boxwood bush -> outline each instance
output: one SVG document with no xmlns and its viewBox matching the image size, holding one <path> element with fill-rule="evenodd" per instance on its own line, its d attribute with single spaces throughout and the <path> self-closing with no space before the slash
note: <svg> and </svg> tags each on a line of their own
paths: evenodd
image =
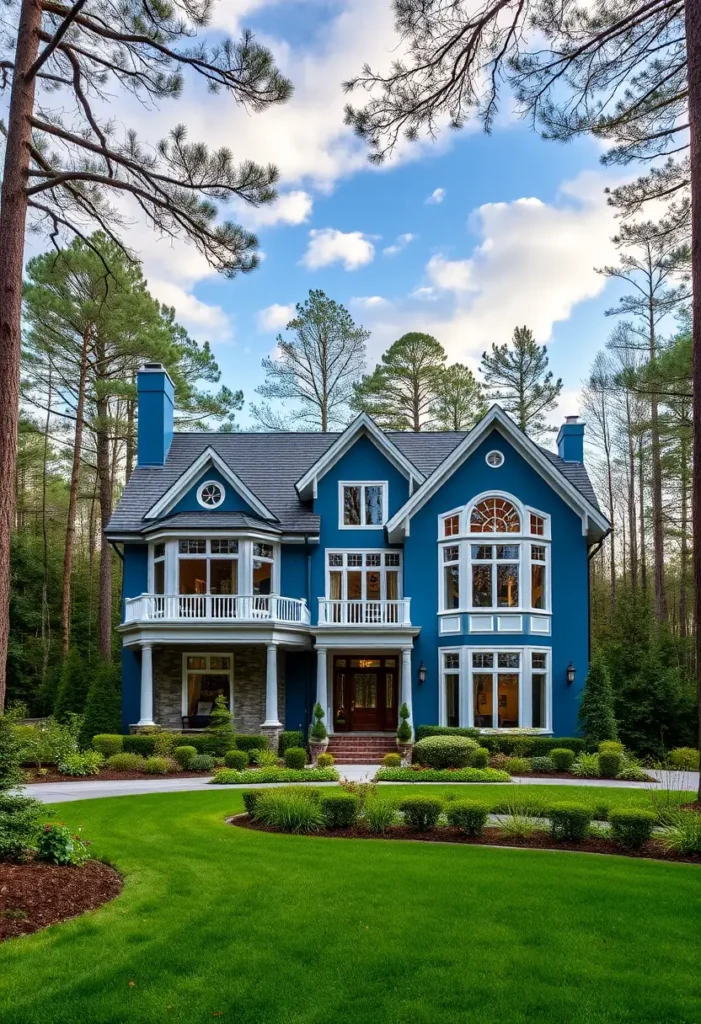
<svg viewBox="0 0 701 1024">
<path fill-rule="evenodd" d="M 281 733 L 278 742 L 278 753 L 280 757 L 284 757 L 285 751 L 290 748 L 305 747 L 305 738 L 304 733 L 300 730 L 286 730 Z"/>
<path fill-rule="evenodd" d="M 123 751 L 129 753 L 135 753 L 146 757 L 155 755 L 156 745 L 156 736 L 153 734 L 135 734 L 123 736 Z"/>
<path fill-rule="evenodd" d="M 173 750 L 173 757 L 183 769 L 189 770 L 192 760 L 199 754 L 195 746 L 190 744 L 178 746 Z"/>
<path fill-rule="evenodd" d="M 438 736 L 428 737 L 415 744 L 413 752 L 413 762 L 435 769 L 454 768 L 462 768 L 468 766 L 471 753 L 477 748 L 478 744 L 472 739 L 462 736 L 453 735 L 449 736 Z"/>
<path fill-rule="evenodd" d="M 477 740 L 479 744 L 492 752 L 501 752 L 509 755 L 526 756 L 548 756 L 553 749 L 566 748 L 576 754 L 585 750 L 585 741 L 580 737 L 560 737 L 540 736 L 527 733 L 506 735 L 484 734 L 477 729 L 472 728 L 419 725 L 416 729 L 416 742 L 430 736 L 449 735 L 458 735 Z"/>
<path fill-rule="evenodd" d="M 586 836 L 592 817 L 592 809 L 585 805 L 574 803 L 564 803 L 554 807 L 550 808 L 547 815 L 550 820 L 551 832 L 552 837 L 558 841 L 579 842 Z"/>
<path fill-rule="evenodd" d="M 553 763 L 556 771 L 567 772 L 571 770 L 575 757 L 574 752 L 567 748 L 553 748 L 549 756 Z"/>
<path fill-rule="evenodd" d="M 388 752 L 383 757 L 381 762 L 383 767 L 391 768 L 396 767 L 401 767 L 401 756 L 395 752 Z"/>
<path fill-rule="evenodd" d="M 478 836 L 482 834 L 489 815 L 489 809 L 475 801 L 458 800 L 447 804 L 446 815 L 450 824 L 469 836 Z"/>
<path fill-rule="evenodd" d="M 327 753 L 323 753 L 318 755 L 317 760 L 317 766 L 320 768 L 327 768 L 333 766 L 335 763 L 335 758 L 333 754 Z"/>
<path fill-rule="evenodd" d="M 117 734 L 97 734 L 92 739 L 92 747 L 106 758 L 122 752 L 124 736 Z"/>
<path fill-rule="evenodd" d="M 111 771 L 124 772 L 144 771 L 145 760 L 142 756 L 134 753 L 123 752 L 115 754 L 108 758 L 104 767 Z"/>
<path fill-rule="evenodd" d="M 614 778 L 618 775 L 623 765 L 622 753 L 615 751 L 600 751 L 598 755 L 599 773 L 600 777 L 609 779 Z"/>
<path fill-rule="evenodd" d="M 143 770 L 148 774 L 161 775 L 167 774 L 170 768 L 169 758 L 157 756 L 153 756 L 145 760 L 144 766 Z"/>
<path fill-rule="evenodd" d="M 269 747 L 268 738 L 265 736 L 257 734 L 235 734 L 233 746 L 241 750 L 249 751 L 253 749 L 265 749 Z"/>
<path fill-rule="evenodd" d="M 507 772 L 512 775 L 522 775 L 531 771 L 531 761 L 525 757 L 518 757 L 514 756 L 507 759 L 504 767 Z"/>
<path fill-rule="evenodd" d="M 326 827 L 330 829 L 349 828 L 356 822 L 360 809 L 360 801 L 357 795 L 348 791 L 332 791 L 321 794 L 320 804 Z"/>
<path fill-rule="evenodd" d="M 490 768 L 478 769 L 470 767 L 452 770 L 448 769 L 429 769 L 419 770 L 404 767 L 402 768 L 379 768 L 375 776 L 375 781 L 423 783 L 421 782 L 474 783 L 508 782 L 512 779 L 507 772 Z"/>
<path fill-rule="evenodd" d="M 657 820 L 657 816 L 654 812 L 642 809 L 626 808 L 612 809 L 609 813 L 609 819 L 611 834 L 614 840 L 625 849 L 639 849 L 651 836 Z"/>
<path fill-rule="evenodd" d="M 284 756 L 285 766 L 292 769 L 303 770 L 307 762 L 307 757 L 306 750 L 302 747 L 290 747 L 285 750 Z"/>
<path fill-rule="evenodd" d="M 486 768 L 489 764 L 490 753 L 486 748 L 479 746 L 472 751 L 469 758 L 469 766 L 475 768 Z"/>
<path fill-rule="evenodd" d="M 415 831 L 429 831 L 435 828 L 443 808 L 443 802 L 439 799 L 420 796 L 406 798 L 399 804 L 399 808 L 404 815 L 406 824 Z"/>
<path fill-rule="evenodd" d="M 224 757 L 224 762 L 226 767 L 241 770 L 245 769 L 248 765 L 249 761 L 249 757 L 248 752 L 237 749 L 228 750 Z"/>
</svg>

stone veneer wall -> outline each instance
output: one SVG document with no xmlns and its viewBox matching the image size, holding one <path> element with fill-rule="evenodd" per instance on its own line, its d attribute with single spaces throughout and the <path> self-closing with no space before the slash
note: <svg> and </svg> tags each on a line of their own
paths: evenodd
<svg viewBox="0 0 701 1024">
<path fill-rule="evenodd" d="M 265 721 L 266 649 L 264 645 L 234 648 L 234 729 L 242 733 L 259 733 L 261 724 Z M 182 728 L 182 657 L 184 652 L 183 648 L 155 648 L 153 652 L 154 698 L 154 714 L 156 723 L 166 728 L 177 729 Z M 284 725 L 285 701 L 285 652 L 278 648 L 278 718 Z M 231 653 L 217 648 L 216 653 Z M 197 653 L 206 652 L 203 647 Z"/>
</svg>

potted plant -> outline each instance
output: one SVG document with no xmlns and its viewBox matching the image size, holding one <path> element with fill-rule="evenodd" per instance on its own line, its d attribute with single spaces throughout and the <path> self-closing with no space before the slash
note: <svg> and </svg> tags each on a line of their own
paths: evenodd
<svg viewBox="0 0 701 1024">
<path fill-rule="evenodd" d="M 314 723 L 310 732 L 309 746 L 312 763 L 316 764 L 319 754 L 324 753 L 328 746 L 328 734 L 323 721 L 324 715 L 324 711 L 321 705 L 317 702 L 313 708 Z"/>
<path fill-rule="evenodd" d="M 409 721 L 411 714 L 407 704 L 403 703 L 399 709 L 400 724 L 397 730 L 397 747 L 403 762 L 408 765 L 411 765 L 413 742 L 412 743 L 413 733 Z"/>
</svg>

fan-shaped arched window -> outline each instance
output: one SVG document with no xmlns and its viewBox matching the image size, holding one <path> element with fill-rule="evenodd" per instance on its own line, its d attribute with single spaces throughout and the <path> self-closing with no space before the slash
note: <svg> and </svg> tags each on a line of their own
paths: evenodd
<svg viewBox="0 0 701 1024">
<path fill-rule="evenodd" d="M 497 497 L 491 497 L 480 501 L 471 511 L 469 529 L 471 533 L 519 533 L 521 528 L 520 516 L 514 505 L 505 498 Z"/>
</svg>

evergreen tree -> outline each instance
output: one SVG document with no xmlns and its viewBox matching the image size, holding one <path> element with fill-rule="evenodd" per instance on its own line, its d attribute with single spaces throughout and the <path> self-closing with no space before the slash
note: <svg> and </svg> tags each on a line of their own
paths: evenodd
<svg viewBox="0 0 701 1024">
<path fill-rule="evenodd" d="M 76 648 L 72 647 L 62 664 L 55 704 L 53 711 L 55 717 L 62 722 L 67 721 L 70 714 L 83 714 L 85 709 L 90 681 L 88 666 Z"/>
<path fill-rule="evenodd" d="M 561 379 L 553 380 L 553 373 L 547 369 L 549 363 L 546 346 L 538 346 L 530 329 L 524 326 L 515 328 L 511 347 L 505 344 L 500 346 L 493 343 L 491 353 L 483 353 L 481 367 L 485 382 L 491 389 L 488 397 L 500 403 L 514 418 L 522 431 L 537 438 L 548 430 L 544 417 L 545 413 L 555 408 L 563 385 Z"/>
<path fill-rule="evenodd" d="M 617 729 L 614 711 L 614 697 L 607 667 L 602 657 L 597 653 L 591 661 L 578 714 L 583 736 L 594 745 L 604 740 L 615 740 L 617 736 Z"/>
<path fill-rule="evenodd" d="M 445 350 L 435 338 L 427 334 L 412 331 L 395 341 L 381 357 L 381 362 L 370 375 L 365 376 L 356 386 L 353 404 L 357 410 L 367 412 L 385 429 L 418 431 L 430 425 L 432 410 L 440 394 L 446 356 Z"/>
<path fill-rule="evenodd" d="M 102 662 L 92 674 L 92 680 L 90 684 L 84 710 L 84 717 L 80 737 L 81 745 L 87 747 L 95 735 L 105 733 L 118 734 L 122 732 L 121 717 L 121 691 L 119 670 L 112 662 Z"/>
<path fill-rule="evenodd" d="M 20 762 L 20 745 L 15 731 L 12 717 L 7 714 L 0 713 L 0 793 L 22 785 L 24 778 Z"/>
<path fill-rule="evenodd" d="M 446 367 L 440 381 L 438 396 L 432 409 L 432 415 L 437 429 L 448 431 L 467 431 L 487 412 L 482 387 L 469 368 L 458 362 Z"/>
</svg>

